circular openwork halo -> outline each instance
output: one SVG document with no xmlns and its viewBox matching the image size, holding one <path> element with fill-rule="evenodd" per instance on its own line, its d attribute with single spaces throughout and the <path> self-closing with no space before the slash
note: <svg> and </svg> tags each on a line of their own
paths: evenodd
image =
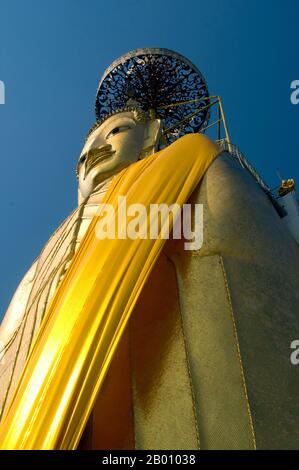
<svg viewBox="0 0 299 470">
<path fill-rule="evenodd" d="M 107 115 L 126 106 L 129 100 L 136 102 L 146 112 L 153 111 L 156 117 L 162 120 L 165 139 L 168 144 L 185 134 L 198 132 L 207 125 L 209 118 L 209 95 L 206 81 L 196 66 L 183 56 L 168 49 L 154 48 L 137 49 L 126 54 L 112 63 L 105 72 L 99 84 L 96 97 L 96 119 L 102 119 Z"/>
</svg>

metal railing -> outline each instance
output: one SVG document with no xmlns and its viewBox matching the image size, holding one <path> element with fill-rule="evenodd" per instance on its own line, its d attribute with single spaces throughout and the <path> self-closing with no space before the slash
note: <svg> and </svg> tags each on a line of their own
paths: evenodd
<svg viewBox="0 0 299 470">
<path fill-rule="evenodd" d="M 267 194 L 271 194 L 271 189 L 265 182 L 254 167 L 251 164 L 240 150 L 239 147 L 231 143 L 228 143 L 226 139 L 222 139 L 217 141 L 218 145 L 224 150 L 226 150 L 235 158 L 239 161 L 240 165 L 250 173 L 259 185 Z"/>
</svg>

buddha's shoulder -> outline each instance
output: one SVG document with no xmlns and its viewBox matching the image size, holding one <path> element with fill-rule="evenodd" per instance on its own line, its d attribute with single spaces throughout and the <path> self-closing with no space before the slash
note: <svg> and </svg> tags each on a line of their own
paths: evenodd
<svg viewBox="0 0 299 470">
<path fill-rule="evenodd" d="M 210 148 L 220 153 L 221 149 L 218 144 L 207 136 L 203 134 L 199 133 L 190 133 L 183 136 L 178 139 L 173 143 L 172 143 L 170 147 L 175 148 L 189 148 L 187 147 L 196 148 L 202 148 L 200 147 Z"/>
</svg>

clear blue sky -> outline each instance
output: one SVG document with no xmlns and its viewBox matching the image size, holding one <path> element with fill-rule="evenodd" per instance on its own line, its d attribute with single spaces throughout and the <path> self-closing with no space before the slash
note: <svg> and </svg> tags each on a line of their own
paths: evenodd
<svg viewBox="0 0 299 470">
<path fill-rule="evenodd" d="M 299 177 L 298 152 L 299 107 L 290 104 L 290 82 L 299 78 L 298 39 L 299 17 L 299 0 L 135 0 L 43 0 L 0 0 L 0 79 L 6 84 L 6 104 L 0 106 L 1 208 L 0 248 L 1 252 L 0 315 L 5 309 L 19 281 L 53 231 L 76 205 L 76 182 L 74 169 L 86 131 L 94 120 L 94 98 L 97 84 L 105 68 L 116 58 L 133 48 L 156 46 L 177 50 L 195 63 L 205 76 L 211 93 L 222 96 L 233 142 L 237 143 L 271 186 L 277 186 L 275 168 L 279 168 L 284 177 Z"/>
</svg>

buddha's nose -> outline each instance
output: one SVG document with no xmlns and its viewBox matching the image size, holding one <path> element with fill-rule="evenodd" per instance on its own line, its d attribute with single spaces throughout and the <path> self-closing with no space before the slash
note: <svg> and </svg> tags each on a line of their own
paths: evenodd
<svg viewBox="0 0 299 470">
<path fill-rule="evenodd" d="M 105 144 L 100 146 L 89 150 L 87 156 L 87 163 L 95 158 L 96 158 L 106 153 L 111 152 L 112 148 L 113 147 L 109 144 Z"/>
<path fill-rule="evenodd" d="M 89 171 L 102 160 L 111 155 L 115 152 L 110 144 L 104 144 L 104 145 L 89 150 L 86 157 L 84 175 L 83 180 L 86 176 Z"/>
<path fill-rule="evenodd" d="M 103 152 L 108 151 L 112 150 L 112 145 L 110 144 L 105 144 L 101 146 L 98 149 L 100 152 L 105 151 Z"/>
</svg>

